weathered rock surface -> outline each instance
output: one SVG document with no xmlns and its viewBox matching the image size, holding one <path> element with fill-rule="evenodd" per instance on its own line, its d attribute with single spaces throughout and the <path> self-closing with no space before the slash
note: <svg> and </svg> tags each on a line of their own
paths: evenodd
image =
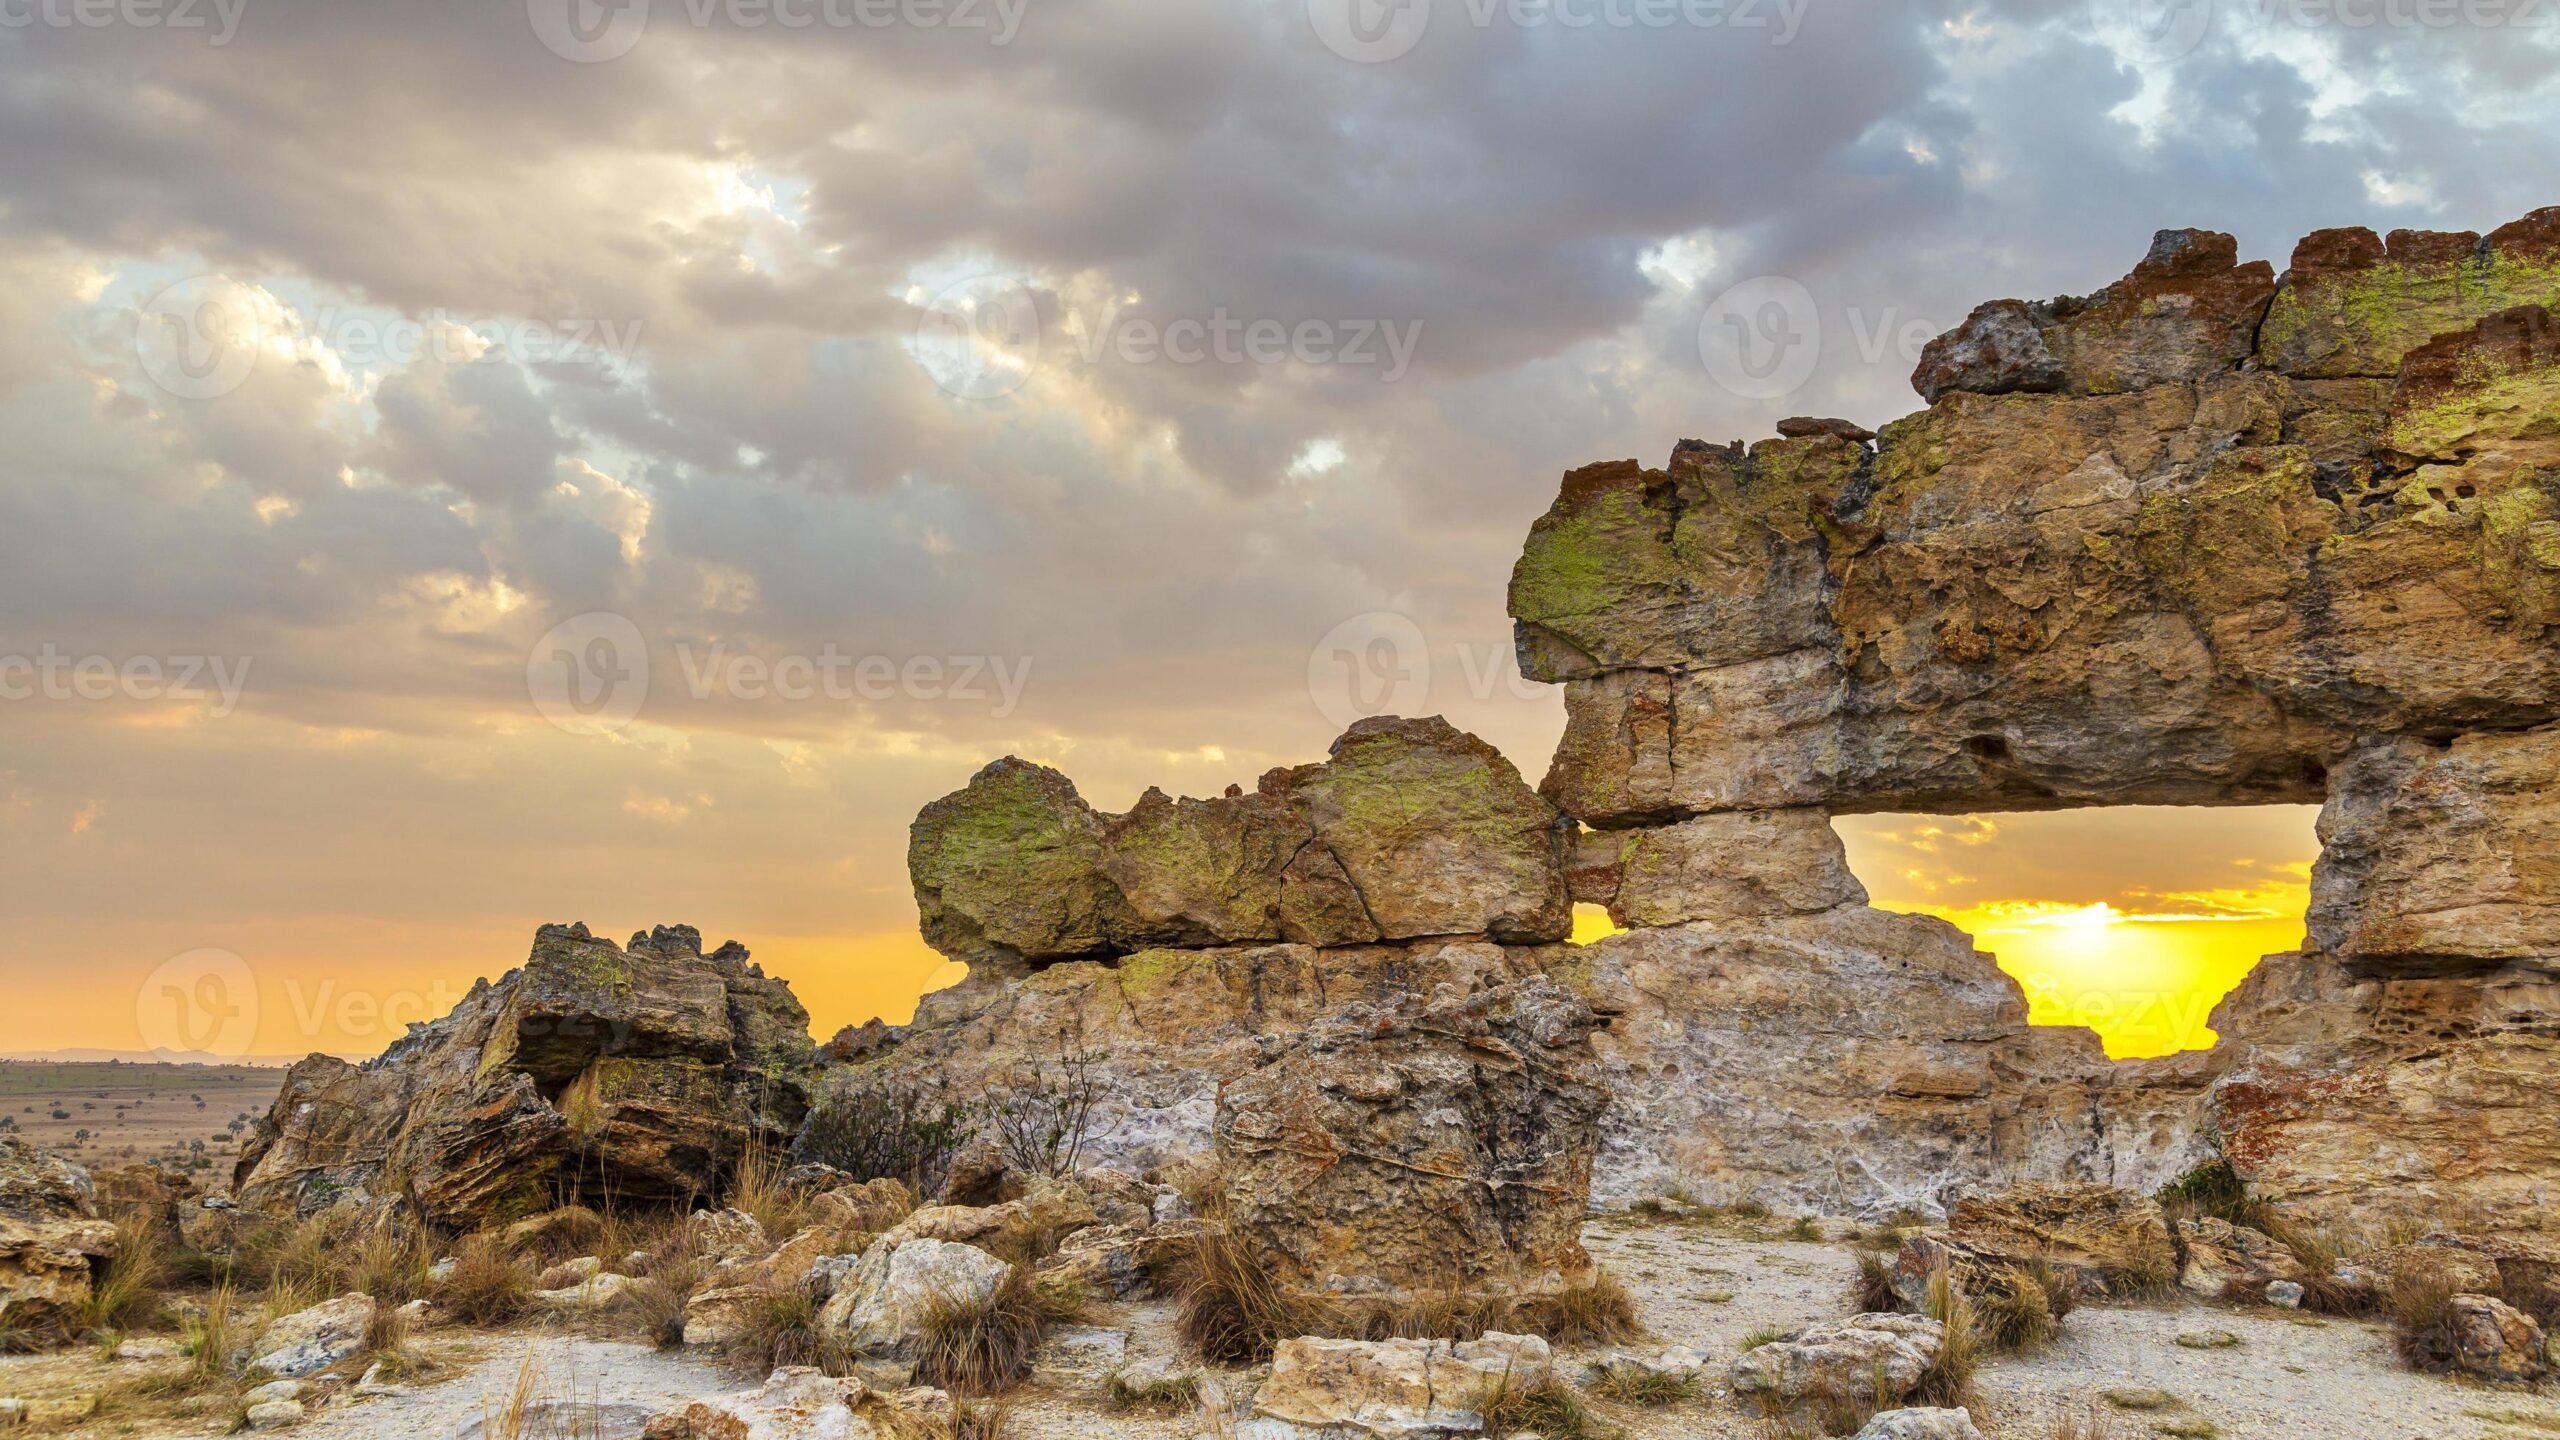
<svg viewBox="0 0 2560 1440">
<path fill-rule="evenodd" d="M 1587 1037 L 1597 1021 L 1577 997 L 1548 981 L 1529 981 L 1389 1008 L 1351 1007 L 1223 1087 L 1215 1127 L 1230 1229 L 1268 1261 L 1275 1280 L 1304 1292 L 1374 1294 L 1411 1292 L 1529 1295 L 1560 1289 L 1587 1273 L 1590 1263 L 1579 1242 L 1607 1091 L 1594 1080 Z"/>
<path fill-rule="evenodd" d="M 2391 978 L 2486 972 L 2521 961 L 2560 971 L 2560 770 L 2560 726 L 2518 733 L 2462 736 L 2441 744 L 2422 738 L 2384 738 L 2362 744 L 2336 772 L 2320 823 L 2323 851 L 2314 874 L 2310 929 L 2313 947 L 2336 957 L 2357 977 Z"/>
<path fill-rule="evenodd" d="M 1969 1410 L 1962 1408 L 1906 1408 L 1877 1413 L 1851 1440 L 1982 1440 L 1981 1432 L 1973 1423 Z"/>
<path fill-rule="evenodd" d="M 2550 1373 L 2543 1330 L 2535 1320 L 2494 1297 L 2462 1293 L 2449 1301 L 2446 1324 L 2451 1344 L 2453 1367 L 2466 1374 L 2497 1383 L 2519 1384 L 2536 1382 Z"/>
<path fill-rule="evenodd" d="M 2259 1230 L 2211 1217 L 2177 1221 L 2172 1227 L 2181 1261 L 2180 1285 L 2189 1292 L 2205 1299 L 2264 1297 L 2271 1286 L 2292 1284 L 2294 1302 L 2299 1303 L 2304 1270 L 2298 1258 L 2286 1247 Z"/>
<path fill-rule="evenodd" d="M 14 1137 L 0 1136 L 0 1324 L 36 1339 L 64 1340 L 91 1291 L 92 1269 L 110 1259 L 117 1251 L 116 1227 L 99 1215 L 96 1193 L 87 1172 L 60 1157 L 35 1150 Z"/>
<path fill-rule="evenodd" d="M 1573 470 L 1527 540 L 1508 595 L 1524 674 L 1564 686 L 1568 722 L 1536 804 L 1492 752 L 1434 722 L 1364 721 L 1325 764 L 1272 773 L 1254 793 L 1097 814 L 1055 773 L 1004 761 L 918 819 L 910 861 L 928 938 L 973 970 L 902 1031 L 862 1032 L 839 1048 L 849 1076 L 938 1074 L 973 1092 L 1069 1036 L 1101 1058 L 1094 1155 L 1137 1169 L 1202 1144 L 1221 1087 L 1246 1087 L 1339 1014 L 1554 978 L 1599 1014 L 1594 1077 L 1612 1090 L 1591 1190 L 1605 1201 L 1665 1190 L 1835 1212 L 1931 1211 L 2025 1180 L 2099 1182 L 2145 1193 L 2217 1152 L 2265 1199 L 2308 1220 L 2425 1216 L 2459 1203 L 2499 1234 L 2560 1230 L 2560 825 L 2548 797 L 2560 741 L 2560 206 L 2481 236 L 2331 231 L 2305 240 L 2282 278 L 2213 232 L 2163 231 L 2132 274 L 2089 297 L 1990 303 L 1930 349 L 1914 379 L 1930 406 L 1881 429 L 1799 417 L 1754 446 L 1681 442 L 1661 469 L 1621 460 Z M 2215 1012 L 2215 1052 L 2114 1065 L 2086 1031 L 2028 1028 L 2019 988 L 1951 927 L 1871 910 L 1829 827 L 1832 813 L 2323 801 L 2327 809 L 2307 949 L 2272 959 Z M 1349 1075 L 1288 1101 L 1347 1149 Z M 2280 1278 L 2244 1237 L 2196 1234 L 2208 1271 Z M 1566 946 L 1568 899 L 1607 906 L 1625 933 Z"/>
<path fill-rule="evenodd" d="M 234 1185 L 244 1204 L 307 1210 L 344 1200 L 412 1203 L 435 1225 L 464 1230 L 546 1209 L 577 1193 L 612 1194 L 620 1204 L 677 1201 L 713 1191 L 749 1145 L 786 1145 L 804 1116 L 811 1058 L 805 1013 L 782 982 L 765 977 L 734 943 L 705 956 L 691 927 L 661 927 L 619 947 L 578 925 L 541 927 L 528 963 L 494 984 L 480 982 L 449 1016 L 421 1027 L 362 1067 L 320 1055 L 299 1063 L 239 1160 Z"/>
<path fill-rule="evenodd" d="M 2012 1274 L 2043 1275 L 2043 1283 L 2067 1284 L 2068 1294 L 2053 1296 L 2059 1314 L 2078 1297 L 2104 1297 L 2149 1284 L 2165 1284 L 2179 1277 L 2178 1255 L 2158 1204 L 2147 1196 L 2101 1184 L 2029 1182 L 1998 1193 L 1969 1196 L 1957 1202 L 1946 1227 L 1907 1236 L 1891 1267 L 1892 1288 L 1905 1307 L 1921 1310 L 1932 1276 L 1943 1269 L 1962 1293 L 1980 1298 Z"/>
<path fill-rule="evenodd" d="M 860 1264 L 844 1278 L 820 1315 L 820 1324 L 857 1350 L 888 1356 L 904 1355 L 917 1337 L 928 1309 L 939 1300 L 981 1303 L 1012 1273 L 1012 1265 L 968 1244 L 926 1238 L 893 1242 L 884 1237 L 866 1250 Z"/>
<path fill-rule="evenodd" d="M 378 1304 L 370 1294 L 351 1293 L 275 1320 L 262 1332 L 250 1351 L 249 1368 L 284 1380 L 310 1377 L 359 1353 Z"/>
<path fill-rule="evenodd" d="M 948 1433 L 955 1405 L 945 1392 L 923 1388 L 878 1393 L 859 1379 L 831 1377 L 811 1367 L 782 1367 L 754 1389 L 698 1401 L 646 1418 L 640 1431 L 645 1440 L 888 1440 L 911 1433 Z"/>
<path fill-rule="evenodd" d="M 1361 1434 L 1407 1440 L 1483 1434 L 1483 1403 L 1506 1387 L 1516 1393 L 1536 1388 L 1552 1378 L 1552 1355 L 1545 1340 L 1491 1333 L 1474 1342 L 1395 1339 L 1377 1342 L 1306 1338 L 1281 1341 L 1274 1351 L 1271 1374 L 1255 1397 L 1256 1436 L 1269 1440 Z"/>
<path fill-rule="evenodd" d="M 1125 816 L 1096 813 L 1057 772 L 1009 758 L 986 767 L 964 790 L 926 807 L 914 825 L 909 860 L 925 937 L 945 953 L 980 964 L 1012 957 L 1038 961 L 1179 946 L 1283 942 L 1329 947 L 1469 934 L 1523 942 L 1560 940 L 1571 930 L 1563 877 L 1564 821 L 1493 747 L 1434 719 L 1361 721 L 1336 742 L 1329 762 L 1267 773 L 1254 794 L 1180 802 L 1152 790 Z"/>
<path fill-rule="evenodd" d="M 1737 1393 L 1765 1394 L 1784 1405 L 1813 1395 L 1836 1394 L 1863 1396 L 1886 1405 L 1916 1387 L 1945 1347 L 1945 1328 L 1937 1322 L 1918 1315 L 1866 1313 L 1840 1321 L 1814 1325 L 1745 1352 L 1731 1367 L 1730 1376 Z"/>
</svg>

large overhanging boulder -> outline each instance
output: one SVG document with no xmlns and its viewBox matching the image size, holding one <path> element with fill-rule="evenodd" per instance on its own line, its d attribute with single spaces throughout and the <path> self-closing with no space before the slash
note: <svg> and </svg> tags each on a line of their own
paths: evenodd
<svg viewBox="0 0 2560 1440">
<path fill-rule="evenodd" d="M 1044 962 L 1149 949 L 1277 942 L 1333 947 L 1456 935 L 1528 943 L 1563 939 L 1572 925 L 1562 871 L 1567 823 L 1493 747 L 1434 718 L 1364 720 L 1339 739 L 1328 762 L 1269 772 L 1254 793 L 1176 801 L 1153 789 L 1124 816 L 1095 812 L 1057 772 L 1011 758 L 987 766 L 963 790 L 925 807 L 912 828 L 910 865 L 925 939 L 946 953 L 974 964 L 1016 959 Z"/>
<path fill-rule="evenodd" d="M 479 982 L 450 1015 L 413 1032 L 362 1067 L 319 1054 L 298 1063 L 239 1161 L 235 1184 L 243 1203 L 308 1210 L 343 1200 L 404 1202 L 438 1225 L 462 1229 L 533 1213 L 580 1194 L 611 1195 L 619 1204 L 680 1201 L 713 1192 L 749 1146 L 786 1146 L 805 1115 L 812 1054 L 805 1013 L 784 983 L 764 976 L 734 943 L 705 956 L 691 927 L 659 927 L 619 947 L 577 925 L 541 927 L 527 964 L 494 984 Z"/>
</svg>

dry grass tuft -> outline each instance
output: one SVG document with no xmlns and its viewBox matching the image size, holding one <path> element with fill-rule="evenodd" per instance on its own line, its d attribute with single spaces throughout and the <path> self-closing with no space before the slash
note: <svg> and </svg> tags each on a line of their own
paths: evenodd
<svg viewBox="0 0 2560 1440">
<path fill-rule="evenodd" d="M 2047 1283 L 2067 1288 L 2069 1281 L 2048 1271 L 2041 1277 L 2029 1271 L 2002 1270 L 1987 1278 L 1980 1295 L 1969 1297 L 1975 1329 L 1981 1343 L 1994 1353 L 2031 1353 L 2046 1347 L 2061 1330 L 2054 1312 L 2055 1301 Z"/>
<path fill-rule="evenodd" d="M 1605 1367 L 1589 1387 L 1593 1394 L 1609 1400 L 1641 1406 L 1664 1406 L 1696 1399 L 1702 1391 L 1701 1377 L 1678 1375 L 1626 1365 Z"/>
<path fill-rule="evenodd" d="M 2121 1300 L 2156 1301 L 2173 1298 L 2179 1291 L 2180 1264 L 2174 1245 L 2156 1236 L 2149 1236 L 2128 1252 L 2107 1258 L 2096 1270 L 2110 1297 Z"/>
<path fill-rule="evenodd" d="M 1614 1275 L 1596 1269 L 1586 1282 L 1549 1296 L 1536 1297 L 1515 1309 L 1508 1326 L 1520 1332 L 1537 1334 L 1557 1344 L 1571 1346 L 1619 1343 L 1639 1338 L 1644 1334 L 1631 1293 Z"/>
<path fill-rule="evenodd" d="M 948 1417 L 894 1416 L 884 1418 L 880 1425 L 891 1440 L 1004 1440 L 1010 1431 L 1012 1412 L 1010 1404 L 993 1400 L 970 1401 L 956 1400 Z"/>
<path fill-rule="evenodd" d="M 2438 1371 L 2450 1369 L 2457 1355 L 2449 1302 L 2459 1292 L 2457 1282 L 2443 1266 L 2413 1262 L 2405 1262 L 2395 1270 L 2381 1297 L 2382 1308 L 2392 1330 L 2397 1351 L 2405 1363 L 2419 1370 Z"/>
<path fill-rule="evenodd" d="M 79 1326 L 86 1333 L 105 1337 L 158 1324 L 165 1308 L 164 1288 L 173 1277 L 164 1231 L 145 1214 L 131 1214 L 120 1219 L 116 1227 L 116 1254 L 92 1282 L 90 1293 L 81 1310 Z"/>
<path fill-rule="evenodd" d="M 2052 1422 L 2042 1440 L 2125 1440 L 2128 1433 L 2114 1418 L 2096 1407 L 2076 1407 L 2066 1411 Z"/>
<path fill-rule="evenodd" d="M 1011 1388 L 1028 1375 L 1047 1328 L 1047 1311 L 1029 1272 L 1017 1266 L 983 1299 L 944 1294 L 926 1306 L 917 1337 L 916 1383 L 973 1395 L 994 1394 Z"/>
<path fill-rule="evenodd" d="M 787 1162 L 760 1146 L 748 1148 L 736 1168 L 726 1204 L 753 1217 L 772 1240 L 778 1242 L 805 1227 L 811 1220 L 811 1197 L 786 1182 Z"/>
<path fill-rule="evenodd" d="M 1901 1309 L 1900 1299 L 1892 1285 L 1892 1263 L 1889 1257 L 1875 1251 L 1862 1251 L 1857 1254 L 1858 1275 L 1849 1288 L 1849 1305 L 1853 1314 L 1896 1312 Z"/>
<path fill-rule="evenodd" d="M 725 1355 L 742 1369 L 756 1375 L 767 1375 L 784 1366 L 811 1366 L 833 1376 L 847 1373 L 856 1357 L 844 1341 L 820 1324 L 824 1304 L 810 1287 L 798 1284 L 774 1284 L 764 1287 L 747 1305 L 738 1335 L 726 1346 Z M 681 1344 L 681 1311 L 676 1319 L 677 1343 Z"/>
<path fill-rule="evenodd" d="M 1265 1363 L 1279 1340 L 1311 1333 L 1308 1320 L 1248 1249 L 1221 1226 L 1205 1230 L 1172 1267 L 1171 1286 L 1177 1302 L 1177 1324 L 1184 1341 L 1203 1359 L 1227 1366 Z"/>
<path fill-rule="evenodd" d="M 1612 1440 L 1619 1432 L 1597 1420 L 1570 1386 L 1551 1377 L 1537 1383 L 1524 1383 L 1507 1374 L 1491 1383 L 1475 1402 L 1474 1408 L 1482 1415 L 1484 1433 L 1501 1437 L 1526 1431 L 1549 1440 Z"/>
<path fill-rule="evenodd" d="M 709 1266 L 698 1256 L 687 1250 L 679 1255 L 653 1255 L 646 1275 L 637 1279 L 631 1291 L 630 1314 L 648 1342 L 661 1351 L 681 1347 L 688 1305 L 707 1277 Z"/>
<path fill-rule="evenodd" d="M 438 1305 L 469 1324 L 483 1326 L 499 1324 L 515 1319 L 527 1310 L 538 1281 L 531 1260 L 510 1253 L 491 1236 L 466 1237 L 454 1250 L 455 1268 L 434 1287 L 433 1297 Z"/>
<path fill-rule="evenodd" d="M 1944 1325 L 1944 1344 L 1938 1356 L 1904 1400 L 1908 1402 L 1937 1407 L 1962 1407 L 1970 1402 L 1974 1374 L 1978 1364 L 1979 1341 L 1975 1311 L 1943 1267 L 1931 1274 L 1923 1300 L 1922 1313 Z"/>
<path fill-rule="evenodd" d="M 1199 1377 L 1193 1374 L 1176 1374 L 1152 1379 L 1141 1383 L 1131 1382 L 1124 1373 L 1115 1373 L 1107 1380 L 1106 1395 L 1112 1408 L 1121 1411 L 1136 1411 L 1171 1414 L 1187 1410 L 1197 1402 L 1199 1391 Z"/>
</svg>

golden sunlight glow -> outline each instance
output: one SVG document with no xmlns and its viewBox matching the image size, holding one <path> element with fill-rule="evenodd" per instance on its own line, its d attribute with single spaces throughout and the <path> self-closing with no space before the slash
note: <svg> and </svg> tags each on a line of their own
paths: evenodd
<svg viewBox="0 0 2560 1440">
<path fill-rule="evenodd" d="M 2317 853 L 2312 807 L 2195 808 L 2129 807 L 2039 814 L 1842 817 L 1837 823 L 1854 870 L 1866 881 L 1879 908 L 1929 915 L 1959 926 L 2022 985 L 2033 1024 L 2088 1026 L 2116 1059 L 2144 1058 L 2212 1046 L 2211 1011 L 2264 957 L 2302 945 L 2311 861 Z"/>
</svg>

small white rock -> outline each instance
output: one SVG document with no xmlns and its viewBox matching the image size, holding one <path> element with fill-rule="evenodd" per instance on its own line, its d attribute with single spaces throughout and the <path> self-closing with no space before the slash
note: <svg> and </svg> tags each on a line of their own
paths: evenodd
<svg viewBox="0 0 2560 1440">
<path fill-rule="evenodd" d="M 246 1416 L 247 1423 L 252 1430 L 266 1431 L 287 1428 L 299 1424 L 305 1416 L 305 1407 L 299 1400 L 273 1400 L 250 1406 Z"/>
<path fill-rule="evenodd" d="M 2269 1303 L 2283 1308 L 2294 1309 L 2301 1307 L 2305 1294 L 2304 1287 L 2296 1282 L 2279 1280 L 2269 1283 L 2265 1295 Z"/>
<path fill-rule="evenodd" d="M 246 1403 L 253 1405 L 282 1400 L 299 1400 L 306 1388 L 300 1380 L 285 1379 L 267 1382 L 248 1390 L 243 1397 Z"/>
</svg>

